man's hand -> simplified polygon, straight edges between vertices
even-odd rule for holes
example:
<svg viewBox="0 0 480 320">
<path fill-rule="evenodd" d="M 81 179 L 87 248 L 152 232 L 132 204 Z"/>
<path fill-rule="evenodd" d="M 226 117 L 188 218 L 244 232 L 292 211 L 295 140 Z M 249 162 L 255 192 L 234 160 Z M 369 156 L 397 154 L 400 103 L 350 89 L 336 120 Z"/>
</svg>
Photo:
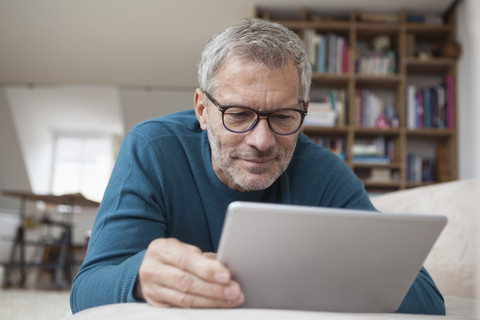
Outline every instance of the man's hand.
<svg viewBox="0 0 480 320">
<path fill-rule="evenodd" d="M 200 249 L 171 238 L 160 238 L 151 242 L 146 252 L 139 269 L 139 275 L 137 281 L 137 297 L 145 299 L 150 305 L 168 307 L 217 308 L 237 307 L 242 304 L 245 298 L 238 283 L 232 280 L 230 272 L 223 264 L 213 259 L 216 254 L 208 253 L 202 254 Z"/>
</svg>

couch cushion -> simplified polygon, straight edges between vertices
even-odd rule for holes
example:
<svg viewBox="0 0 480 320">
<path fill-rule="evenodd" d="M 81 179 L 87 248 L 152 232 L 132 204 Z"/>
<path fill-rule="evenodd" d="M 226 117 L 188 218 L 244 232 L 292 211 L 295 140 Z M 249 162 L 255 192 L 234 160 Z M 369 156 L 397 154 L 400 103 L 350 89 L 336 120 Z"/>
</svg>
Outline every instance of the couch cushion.
<svg viewBox="0 0 480 320">
<path fill-rule="evenodd" d="M 444 215 L 449 219 L 447 224 L 426 260 L 424 265 L 444 295 L 471 298 L 475 296 L 475 264 L 479 260 L 477 232 L 480 220 L 480 179 L 470 179 L 451 182 L 399 191 L 372 197 L 372 202 L 377 209 L 384 212 L 403 213 L 413 213 L 439 215 Z"/>
</svg>

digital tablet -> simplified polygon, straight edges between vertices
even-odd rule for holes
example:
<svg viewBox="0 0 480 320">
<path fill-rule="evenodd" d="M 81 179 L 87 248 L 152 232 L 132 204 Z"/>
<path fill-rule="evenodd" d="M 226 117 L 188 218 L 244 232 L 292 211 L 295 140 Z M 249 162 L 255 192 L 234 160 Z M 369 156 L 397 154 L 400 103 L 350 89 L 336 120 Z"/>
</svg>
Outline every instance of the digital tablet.
<svg viewBox="0 0 480 320">
<path fill-rule="evenodd" d="M 446 217 L 405 214 L 392 214 L 358 210 L 244 202 L 232 202 L 228 208 L 216 258 L 231 270 L 233 278 L 238 281 L 245 295 L 244 307 L 347 312 L 395 312 L 420 270 L 425 259 L 447 221 Z"/>
</svg>

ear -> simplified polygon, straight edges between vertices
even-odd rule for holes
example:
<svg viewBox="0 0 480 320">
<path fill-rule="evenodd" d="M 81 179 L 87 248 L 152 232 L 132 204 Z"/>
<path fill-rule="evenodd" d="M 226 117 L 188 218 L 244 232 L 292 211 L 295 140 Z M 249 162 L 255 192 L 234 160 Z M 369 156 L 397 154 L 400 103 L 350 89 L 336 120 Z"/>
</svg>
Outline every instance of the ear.
<svg viewBox="0 0 480 320">
<path fill-rule="evenodd" d="M 307 110 L 308 112 L 309 104 L 309 99 L 308 97 L 305 103 L 306 112 Z"/>
<path fill-rule="evenodd" d="M 207 128 L 206 120 L 207 114 L 205 102 L 205 96 L 203 92 L 200 88 L 195 89 L 194 102 L 194 107 L 196 116 L 202 130 L 206 130 Z"/>
</svg>

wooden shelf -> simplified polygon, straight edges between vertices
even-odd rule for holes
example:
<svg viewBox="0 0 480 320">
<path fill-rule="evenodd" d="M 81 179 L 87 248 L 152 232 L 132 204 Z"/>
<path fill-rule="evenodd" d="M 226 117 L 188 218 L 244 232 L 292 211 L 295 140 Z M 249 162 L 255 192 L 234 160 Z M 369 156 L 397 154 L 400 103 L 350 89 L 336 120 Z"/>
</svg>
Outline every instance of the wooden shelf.
<svg viewBox="0 0 480 320">
<path fill-rule="evenodd" d="M 352 167 L 359 168 L 369 168 L 373 167 L 382 168 L 401 168 L 402 164 L 401 162 L 392 162 L 388 164 L 364 163 L 354 163 L 353 162 Z"/>
<path fill-rule="evenodd" d="M 418 34 L 429 36 L 434 36 L 439 34 L 443 35 L 454 32 L 455 28 L 456 27 L 452 24 L 446 24 L 440 25 L 420 23 L 414 23 L 408 22 L 410 23 L 406 23 L 406 32 L 412 32 Z"/>
<path fill-rule="evenodd" d="M 258 16 L 281 23 L 294 31 L 305 40 L 312 35 L 312 30 L 323 36 L 334 34 L 344 38 L 348 45 L 348 57 L 336 57 L 337 61 L 342 61 L 342 70 L 349 70 L 345 73 L 324 73 L 312 72 L 312 91 L 316 99 L 326 91 L 329 95 L 341 93 L 347 98 L 339 105 L 344 105 L 345 125 L 332 127 L 304 126 L 301 131 L 319 143 L 333 142 L 333 150 L 339 143 L 345 156 L 345 162 L 362 180 L 367 188 L 375 191 L 404 189 L 436 183 L 436 181 L 430 182 L 415 183 L 408 181 L 407 160 L 409 153 L 425 153 L 434 155 L 442 150 L 442 156 L 432 161 L 442 161 L 441 165 L 448 173 L 441 176 L 437 182 L 457 179 L 457 128 L 425 128 L 411 129 L 407 127 L 407 88 L 413 84 L 417 88 L 441 86 L 446 76 L 456 77 L 457 60 L 453 58 L 443 57 L 441 49 L 446 43 L 455 41 L 455 14 L 449 15 L 447 23 L 439 25 L 407 22 L 407 11 L 398 12 L 398 21 L 381 23 L 360 22 L 360 14 L 354 11 L 350 12 L 332 14 L 332 19 L 336 16 L 344 18 L 338 20 L 324 20 L 320 17 L 329 16 L 320 7 L 313 11 L 306 8 L 290 9 L 283 12 L 263 8 Z M 365 93 L 374 94 L 394 106 L 389 110 L 396 114 L 397 128 L 383 129 L 356 125 L 359 111 L 355 109 L 359 99 L 363 99 Z M 394 68 L 381 69 L 385 75 L 375 75 L 356 72 L 357 60 L 361 53 L 368 54 L 374 38 L 381 35 L 388 35 L 390 42 L 388 49 L 395 52 L 386 57 L 394 60 Z M 383 139 L 390 150 L 391 163 L 356 163 L 352 161 L 354 143 Z M 372 171 L 379 175 L 389 169 L 392 178 L 391 182 L 375 182 L 366 178 Z M 456 97 L 454 92 L 453 99 L 453 107 L 448 114 L 456 118 Z M 395 70 L 395 74 L 387 74 L 387 71 Z M 349 68 L 344 68 L 346 60 Z M 417 56 L 428 57 L 422 59 Z"/>
<path fill-rule="evenodd" d="M 455 130 L 451 129 L 443 129 L 429 128 L 425 128 L 423 129 L 408 129 L 406 132 L 407 138 L 414 138 L 431 137 L 446 138 L 451 137 L 456 134 Z"/>
<path fill-rule="evenodd" d="M 334 127 L 324 127 L 318 126 L 306 125 L 302 127 L 302 132 L 303 132 L 308 135 L 345 135 L 349 132 L 350 128 L 345 126 L 341 127 L 336 126 Z"/>
<path fill-rule="evenodd" d="M 335 31 L 341 33 L 349 33 L 351 28 L 351 23 L 347 21 L 312 21 L 308 22 L 305 22 L 305 26 L 308 27 L 313 28 L 319 31 L 325 30 L 330 31 Z"/>
<path fill-rule="evenodd" d="M 367 127 L 361 127 L 356 126 L 354 129 L 355 134 L 359 136 L 375 136 L 379 135 L 386 136 L 395 136 L 400 134 L 400 129 L 384 129 L 372 127 L 373 128 Z"/>
<path fill-rule="evenodd" d="M 369 86 L 387 88 L 395 88 L 402 80 L 404 78 L 403 75 L 398 74 L 388 75 L 378 75 L 360 74 L 356 74 L 355 77 L 356 83 L 360 86 Z"/>
<path fill-rule="evenodd" d="M 414 57 L 406 57 L 401 61 L 405 65 L 407 69 L 407 73 L 411 74 L 434 73 L 445 73 L 449 70 L 456 65 L 456 60 L 449 58 L 436 58 L 434 57 L 426 59 L 421 59 Z"/>
<path fill-rule="evenodd" d="M 367 188 L 400 188 L 400 183 L 399 181 L 383 182 L 375 181 L 371 181 L 367 179 L 362 179 L 362 181 Z"/>
<path fill-rule="evenodd" d="M 372 23 L 358 22 L 353 24 L 353 29 L 356 29 L 357 35 L 360 36 L 369 37 L 376 36 L 380 34 L 384 35 L 397 36 L 400 31 L 400 24 L 378 23 Z"/>
<path fill-rule="evenodd" d="M 285 26 L 293 31 L 297 32 L 306 28 L 306 24 L 307 25 L 305 21 L 301 21 L 285 20 L 275 20 L 275 22 L 279 23 Z"/>
<path fill-rule="evenodd" d="M 349 81 L 350 80 L 354 78 L 351 75 L 347 74 L 341 74 L 323 73 L 313 72 L 312 77 L 312 82 L 314 86 L 321 86 L 319 85 L 328 86 L 347 86 Z"/>
</svg>

